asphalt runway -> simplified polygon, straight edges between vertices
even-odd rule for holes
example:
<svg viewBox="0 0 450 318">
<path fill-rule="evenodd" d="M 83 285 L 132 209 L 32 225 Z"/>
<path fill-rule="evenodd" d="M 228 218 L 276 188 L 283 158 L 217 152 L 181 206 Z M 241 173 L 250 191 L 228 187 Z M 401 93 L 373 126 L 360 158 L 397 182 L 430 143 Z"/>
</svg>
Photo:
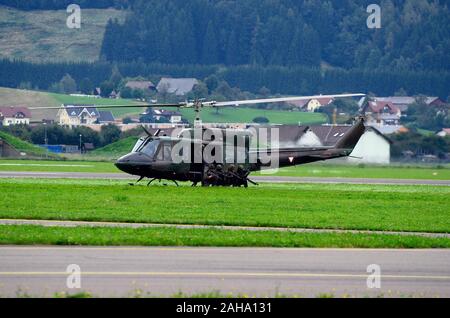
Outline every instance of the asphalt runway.
<svg viewBox="0 0 450 318">
<path fill-rule="evenodd" d="M 54 247 L 2 246 L 0 250 L 0 296 L 30 295 L 35 296 L 51 296 L 56 292 L 76 293 L 82 291 L 91 292 L 94 296 L 115 297 L 142 295 L 167 296 L 181 291 L 188 294 L 218 291 L 222 293 L 245 294 L 252 296 L 273 296 L 277 293 L 293 296 L 316 297 L 325 293 L 340 297 L 352 296 L 369 297 L 383 296 L 388 297 L 450 297 L 450 250 L 311 249 L 241 248 L 156 248 L 134 247 Z M 67 280 L 74 282 L 66 271 L 70 263 L 79 266 L 81 288 L 67 288 Z M 375 287 L 371 271 L 367 271 L 369 265 L 378 265 L 380 270 L 380 288 L 369 288 L 368 281 Z"/>
<path fill-rule="evenodd" d="M 254 181 L 260 183 L 308 183 L 331 184 L 337 184 L 341 183 L 348 184 L 370 184 L 393 185 L 425 185 L 446 186 L 450 186 L 450 180 L 433 180 L 411 179 L 389 179 L 385 178 L 381 179 L 365 178 L 326 178 L 304 177 L 296 177 L 274 176 L 266 175 L 268 176 L 251 176 L 250 178 Z M 123 180 L 136 180 L 137 178 L 124 173 L 97 173 L 75 172 L 26 172 L 0 171 L 0 178 L 57 178 L 80 179 L 100 179 Z"/>
</svg>

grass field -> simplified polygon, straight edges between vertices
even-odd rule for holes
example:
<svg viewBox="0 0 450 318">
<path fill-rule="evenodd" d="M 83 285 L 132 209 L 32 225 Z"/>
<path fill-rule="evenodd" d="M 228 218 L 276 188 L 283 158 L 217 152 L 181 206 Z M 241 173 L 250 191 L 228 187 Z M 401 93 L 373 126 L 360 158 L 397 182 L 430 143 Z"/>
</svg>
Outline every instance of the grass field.
<svg viewBox="0 0 450 318">
<path fill-rule="evenodd" d="M 376 178 L 399 179 L 419 179 L 442 180 L 450 180 L 450 165 L 430 166 L 422 166 L 394 165 L 390 166 L 350 165 L 322 164 L 310 164 L 280 169 L 276 174 L 276 175 L 280 176 L 317 177 L 330 177 L 353 178 Z"/>
<path fill-rule="evenodd" d="M 382 166 L 360 166 L 316 163 L 294 167 L 281 169 L 274 175 L 281 176 L 319 177 L 366 178 L 380 178 L 421 179 L 450 180 L 450 166 L 446 165 L 442 166 L 406 166 L 402 165 Z M 132 136 L 130 139 L 104 147 L 92 152 L 86 159 L 86 161 L 61 161 L 39 160 L 0 160 L 0 171 L 37 171 L 70 172 L 97 172 L 101 173 L 116 172 L 120 171 L 113 165 L 113 160 L 129 152 L 134 144 Z M 93 157 L 100 157 L 109 158 L 110 162 L 91 161 Z M 257 172 L 252 175 L 260 175 Z"/>
<path fill-rule="evenodd" d="M 162 186 L 127 186 L 124 181 L 92 180 L 60 180 L 2 179 L 0 183 L 0 218 L 13 218 L 70 220 L 136 222 L 192 224 L 264 226 L 397 231 L 450 232 L 450 207 L 448 203 L 450 187 L 416 186 L 344 185 L 325 185 L 305 184 L 283 185 L 264 185 L 248 189 L 230 188 L 214 188 Z"/>
<path fill-rule="evenodd" d="M 117 18 L 122 22 L 126 15 L 126 11 L 110 9 L 82 9 L 82 23 L 80 29 L 69 29 L 66 25 L 66 21 L 69 15 L 65 10 L 44 10 L 22 11 L 0 5 L 0 27 L 4 36 L 0 36 L 0 58 L 13 58 L 36 62 L 75 61 L 94 61 L 99 59 L 101 46 L 106 25 L 108 20 Z"/>
<path fill-rule="evenodd" d="M 121 228 L 100 228 L 82 227 L 74 228 L 34 226 L 22 225 L 18 226 L 0 225 L 0 244 L 14 244 L 75 245 L 118 246 L 124 245 L 139 246 L 209 246 L 224 247 L 228 246 L 245 247 L 322 247 L 351 248 L 450 248 L 450 239 L 442 238 L 429 238 L 413 236 L 389 235 L 382 235 L 311 233 L 306 234 L 302 233 L 263 231 L 240 231 L 209 229 L 184 229 L 162 228 L 131 229 Z"/>
<path fill-rule="evenodd" d="M 301 228 L 369 230 L 450 233 L 450 209 L 448 202 L 450 191 L 449 187 L 417 186 L 341 185 L 265 185 L 249 189 L 158 186 L 128 186 L 122 181 L 88 180 L 2 179 L 0 183 L 0 219 L 37 219 L 70 220 L 217 225 L 263 226 Z M 410 235 L 331 233 L 304 233 L 210 229 L 142 228 L 138 229 L 122 228 L 54 227 L 1 225 L 0 230 L 0 244 L 68 244 L 91 245 L 174 245 L 205 246 L 266 246 L 289 247 L 402 247 L 406 248 L 433 247 L 450 247 L 450 238 L 433 238 Z"/>
<path fill-rule="evenodd" d="M 97 173 L 120 172 L 114 165 L 112 162 L 77 161 L 49 160 L 0 160 L 0 171 L 32 171 L 55 172 L 88 172 L 92 173 L 99 172 Z"/>
<path fill-rule="evenodd" d="M 263 116 L 270 120 L 270 124 L 322 124 L 327 122 L 327 118 L 324 114 L 318 113 L 294 112 L 286 111 L 268 110 L 244 107 L 239 107 L 235 108 L 222 108 L 218 114 L 215 109 L 204 109 L 202 112 L 202 121 L 210 123 L 251 123 L 255 117 Z M 184 117 L 192 123 L 194 120 L 195 114 L 192 109 L 182 109 L 180 110 Z"/>
<path fill-rule="evenodd" d="M 37 156 L 42 157 L 46 155 L 46 150 L 40 147 L 24 141 L 20 139 L 8 134 L 1 131 L 0 132 L 0 138 L 4 140 L 17 150 L 20 152 L 26 153 L 26 155 L 31 156 Z M 49 154 L 50 157 L 57 157 L 57 155 L 53 154 Z"/>
<path fill-rule="evenodd" d="M 231 230 L 206 228 L 184 229 L 166 227 L 133 229 L 129 228 L 52 227 L 0 225 L 0 244 L 51 244 L 80 245 L 229 246 L 323 247 L 370 247 L 415 248 L 450 247 L 450 238 L 435 238 L 414 236 L 414 232 L 450 233 L 450 207 L 448 203 L 450 187 L 418 186 L 340 185 L 315 185 L 311 184 L 277 185 L 268 184 L 249 189 L 158 186 L 127 186 L 124 181 L 90 180 L 2 179 L 0 183 L 0 219 L 25 219 L 101 221 L 182 224 L 255 226 L 326 229 L 402 231 L 411 232 L 411 235 L 335 233 L 295 233 L 291 232 Z"/>
<path fill-rule="evenodd" d="M 25 105 L 28 107 L 58 107 L 62 104 L 84 104 L 109 105 L 140 104 L 133 100 L 83 97 L 37 91 L 16 89 L 0 87 L 0 106 Z M 57 115 L 57 110 L 38 110 L 32 110 L 32 119 L 35 121 L 43 119 L 56 119 Z M 110 109 L 116 118 L 121 118 L 127 115 L 135 115 L 140 113 L 144 108 L 136 107 L 138 108 L 132 108 Z"/>
<path fill-rule="evenodd" d="M 58 105 L 65 104 L 83 104 L 106 105 L 117 105 L 134 104 L 139 105 L 140 103 L 134 100 L 124 99 L 93 98 L 92 97 L 74 96 L 66 95 L 64 94 L 48 93 L 48 95 L 57 101 Z M 135 108 L 108 108 L 104 110 L 111 110 L 113 114 L 116 118 L 120 118 L 124 117 L 128 115 L 137 115 L 143 112 L 146 109 L 142 107 Z"/>
<path fill-rule="evenodd" d="M 202 118 L 203 122 L 222 123 L 230 122 L 235 123 L 251 123 L 255 117 L 262 116 L 267 117 L 271 124 L 321 124 L 327 122 L 327 117 L 319 113 L 292 112 L 288 111 L 263 110 L 252 108 L 241 107 L 239 108 L 227 108 L 221 109 L 217 115 L 215 110 L 208 109 L 202 110 Z M 6 88 L 0 87 L 0 106 L 19 105 L 26 105 L 29 107 L 57 107 L 63 104 L 84 104 L 107 105 L 115 105 L 134 104 L 139 105 L 139 101 L 124 99 L 93 98 L 89 97 L 77 96 L 36 91 Z M 146 108 L 136 107 L 138 108 L 109 108 L 117 119 L 132 115 L 136 116 Z M 48 119 L 56 119 L 57 110 L 32 110 L 33 120 Z M 195 113 L 192 109 L 181 109 L 181 111 L 184 117 L 193 124 Z"/>
</svg>

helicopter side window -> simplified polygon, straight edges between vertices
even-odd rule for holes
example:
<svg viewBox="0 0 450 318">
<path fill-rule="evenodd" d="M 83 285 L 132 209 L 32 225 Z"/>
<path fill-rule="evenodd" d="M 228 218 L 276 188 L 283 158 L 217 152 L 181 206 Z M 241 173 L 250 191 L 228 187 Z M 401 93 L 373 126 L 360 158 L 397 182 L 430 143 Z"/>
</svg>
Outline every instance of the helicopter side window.
<svg viewBox="0 0 450 318">
<path fill-rule="evenodd" d="M 169 143 L 163 143 L 160 148 L 157 155 L 157 160 L 171 161 L 172 160 L 171 155 L 172 145 Z"/>
<path fill-rule="evenodd" d="M 163 150 L 164 148 L 164 158 L 166 161 L 170 161 L 172 160 L 171 155 L 171 151 L 172 149 L 171 144 L 168 143 L 163 145 L 164 146 Z"/>
<path fill-rule="evenodd" d="M 151 157 L 153 157 L 157 149 L 159 144 L 159 140 L 153 140 L 149 142 L 139 151 Z"/>
</svg>

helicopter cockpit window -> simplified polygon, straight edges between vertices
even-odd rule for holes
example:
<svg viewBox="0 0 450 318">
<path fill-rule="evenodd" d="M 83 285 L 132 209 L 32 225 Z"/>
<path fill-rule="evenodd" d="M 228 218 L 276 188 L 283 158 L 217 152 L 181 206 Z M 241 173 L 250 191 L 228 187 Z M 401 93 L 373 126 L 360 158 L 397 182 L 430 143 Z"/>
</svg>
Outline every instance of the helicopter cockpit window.
<svg viewBox="0 0 450 318">
<path fill-rule="evenodd" d="M 143 138 L 142 136 L 136 143 L 133 148 L 132 151 L 133 152 L 137 152 L 140 147 L 141 147 L 145 140 L 144 136 Z"/>
<path fill-rule="evenodd" d="M 154 140 L 150 141 L 139 151 L 151 157 L 153 157 L 157 149 L 159 144 L 159 140 Z"/>
</svg>

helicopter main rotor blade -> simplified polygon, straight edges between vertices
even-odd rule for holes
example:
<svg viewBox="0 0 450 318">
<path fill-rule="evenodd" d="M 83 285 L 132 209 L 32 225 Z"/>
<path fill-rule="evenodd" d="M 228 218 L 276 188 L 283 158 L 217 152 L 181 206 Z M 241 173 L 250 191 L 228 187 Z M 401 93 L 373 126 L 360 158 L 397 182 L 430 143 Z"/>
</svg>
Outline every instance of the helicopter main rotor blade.
<svg viewBox="0 0 450 318">
<path fill-rule="evenodd" d="M 248 105 L 283 102 L 307 100 L 322 98 L 335 98 L 358 97 L 363 97 L 367 95 L 359 93 L 357 94 L 348 94 L 326 95 L 300 96 L 275 98 L 259 99 L 248 100 L 226 101 L 222 102 L 210 101 L 193 101 L 168 104 L 135 104 L 113 105 L 69 105 L 53 107 L 29 107 L 30 110 L 60 109 L 63 108 L 95 108 L 99 109 L 110 108 L 108 109 L 117 108 L 137 108 L 146 107 L 169 108 L 173 107 L 176 108 L 189 108 L 212 107 L 220 107 L 233 106 Z"/>
<path fill-rule="evenodd" d="M 33 110 L 60 109 L 65 108 L 95 108 L 99 109 L 110 108 L 132 108 L 153 107 L 161 108 L 168 107 L 186 107 L 187 103 L 180 103 L 178 104 L 137 104 L 115 105 L 66 105 L 65 107 L 59 106 L 55 107 L 55 106 L 50 107 L 44 106 L 46 107 L 31 107 L 28 109 Z"/>
<path fill-rule="evenodd" d="M 275 103 L 282 102 L 297 101 L 314 99 L 321 98 L 334 98 L 357 97 L 362 97 L 367 95 L 365 94 L 340 94 L 336 95 L 325 95 L 303 96 L 290 97 L 274 98 L 263 99 L 245 100 L 236 101 L 214 102 L 205 102 L 203 106 L 211 106 L 216 107 L 233 106 L 248 105 L 268 103 Z"/>
</svg>

